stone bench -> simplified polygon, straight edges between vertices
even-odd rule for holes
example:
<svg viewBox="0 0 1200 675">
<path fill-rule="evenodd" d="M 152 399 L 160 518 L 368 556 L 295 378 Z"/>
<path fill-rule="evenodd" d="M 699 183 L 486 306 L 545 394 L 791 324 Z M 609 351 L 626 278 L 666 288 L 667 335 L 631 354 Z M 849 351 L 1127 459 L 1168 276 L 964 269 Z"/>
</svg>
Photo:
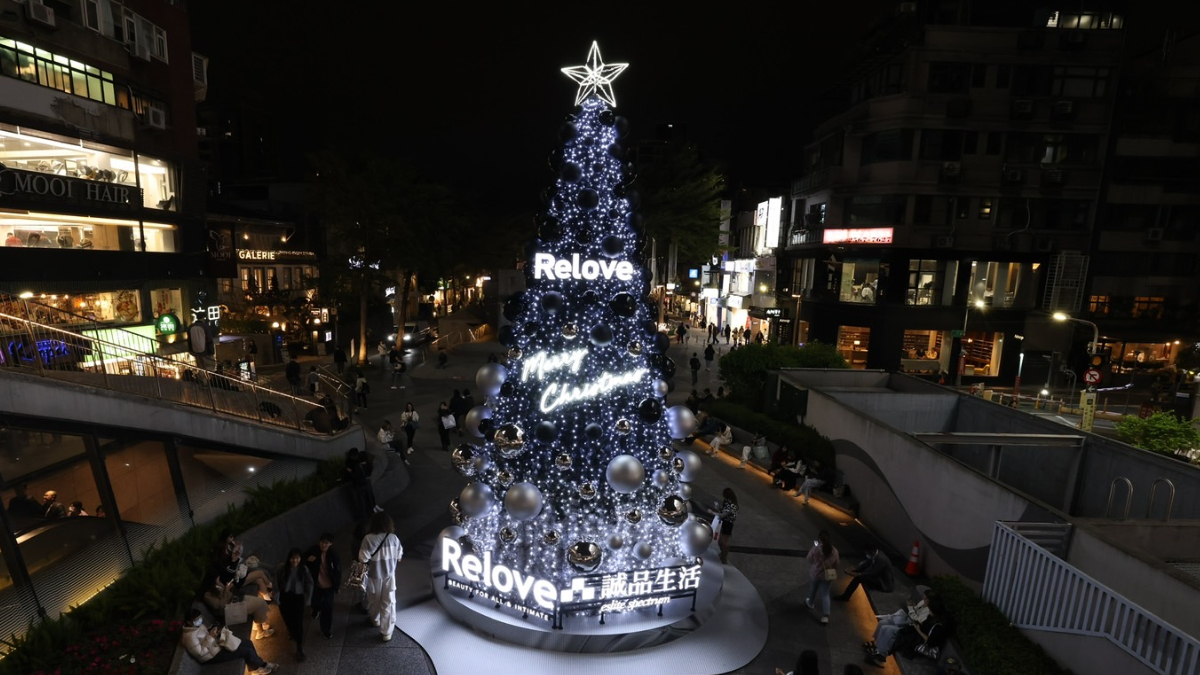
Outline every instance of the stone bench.
<svg viewBox="0 0 1200 675">
<path fill-rule="evenodd" d="M 852 516 L 857 516 L 859 504 L 852 496 L 836 497 L 833 492 L 833 486 L 827 484 L 815 489 L 811 496 L 828 505 Z M 743 448 L 751 443 L 754 434 L 729 424 L 733 432 L 733 442 L 720 448 L 721 453 L 733 456 L 740 464 Z M 770 456 L 779 448 L 779 444 L 773 442 L 767 438 L 768 458 L 756 458 L 752 453 L 746 467 L 767 474 L 770 468 Z M 705 453 L 711 451 L 711 446 L 708 441 L 703 438 L 697 438 L 689 447 Z"/>
<path fill-rule="evenodd" d="M 950 660 L 956 661 L 960 675 L 969 675 L 961 649 L 952 634 L 940 648 L 937 660 L 917 655 L 911 659 L 899 653 L 891 655 L 903 675 L 943 675 L 948 672 L 946 668 Z M 916 601 L 924 597 L 924 592 L 929 587 L 917 585 L 907 597 L 903 597 L 905 587 L 902 583 L 898 583 L 895 591 L 888 593 L 872 589 L 865 585 L 860 587 L 865 593 L 872 610 L 876 615 L 893 612 L 905 604 L 901 601 Z M 877 601 L 896 606 L 891 609 L 881 608 L 877 605 Z M 868 667 L 864 672 L 871 672 Z"/>
</svg>

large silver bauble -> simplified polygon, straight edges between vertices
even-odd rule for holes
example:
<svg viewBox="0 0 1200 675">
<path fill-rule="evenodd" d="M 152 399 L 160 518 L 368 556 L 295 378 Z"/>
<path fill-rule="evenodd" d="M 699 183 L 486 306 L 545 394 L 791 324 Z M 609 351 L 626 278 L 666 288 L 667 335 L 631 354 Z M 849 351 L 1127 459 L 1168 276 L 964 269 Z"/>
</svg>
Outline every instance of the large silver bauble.
<svg viewBox="0 0 1200 675">
<path fill-rule="evenodd" d="M 595 542 L 580 541 L 570 546 L 567 552 L 568 563 L 577 571 L 585 573 L 592 572 L 600 565 L 602 556 L 601 549 Z"/>
<path fill-rule="evenodd" d="M 518 520 L 528 520 L 538 515 L 543 507 L 543 495 L 536 485 L 526 482 L 513 484 L 506 492 L 504 499 L 504 506 L 509 515 Z"/>
<path fill-rule="evenodd" d="M 462 512 L 465 516 L 474 517 L 484 514 L 494 505 L 495 496 L 491 488 L 486 483 L 474 482 L 465 487 L 459 497 L 459 504 Z"/>
<path fill-rule="evenodd" d="M 702 464 L 698 455 L 690 450 L 683 449 L 679 451 L 673 459 L 671 466 L 673 471 L 678 475 L 680 480 L 687 482 L 692 481 L 700 471 Z"/>
<path fill-rule="evenodd" d="M 497 482 L 502 486 L 507 488 L 514 482 L 515 478 L 511 472 L 507 470 L 498 471 L 496 478 Z"/>
<path fill-rule="evenodd" d="M 671 475 L 667 470 L 659 469 L 652 474 L 652 479 L 656 486 L 662 488 L 667 486 L 671 480 Z"/>
<path fill-rule="evenodd" d="M 498 363 L 486 363 L 478 369 L 475 380 L 477 387 L 488 397 L 496 396 L 500 391 L 501 387 L 507 378 L 507 369 L 502 365 Z"/>
<path fill-rule="evenodd" d="M 626 435 L 632 431 L 632 424 L 630 420 L 626 418 L 620 418 L 615 424 L 615 431 L 621 435 Z"/>
<path fill-rule="evenodd" d="M 688 518 L 687 504 L 683 499 L 675 495 L 670 495 L 664 498 L 657 511 L 658 516 L 663 523 L 669 526 L 676 527 L 683 524 Z"/>
<path fill-rule="evenodd" d="M 642 514 L 637 508 L 626 513 L 625 517 L 626 521 L 632 524 L 636 524 L 640 522 L 642 518 Z"/>
<path fill-rule="evenodd" d="M 543 540 L 545 544 L 553 546 L 558 544 L 561 538 L 559 533 L 555 530 L 548 530 L 543 536 Z"/>
<path fill-rule="evenodd" d="M 645 469 L 639 460 L 631 455 L 623 454 L 615 457 L 609 462 L 606 472 L 606 479 L 611 488 L 619 493 L 626 494 L 634 492 L 641 487 L 645 479 Z"/>
<path fill-rule="evenodd" d="M 693 491 L 691 485 L 687 483 L 681 483 L 679 487 L 678 492 L 679 496 L 686 501 L 691 499 L 692 493 Z"/>
<path fill-rule="evenodd" d="M 668 445 L 665 445 L 660 447 L 657 454 L 659 458 L 665 462 L 671 460 L 675 454 L 675 449 Z"/>
<path fill-rule="evenodd" d="M 565 471 L 570 469 L 573 463 L 573 458 L 568 454 L 564 453 L 557 456 L 555 460 L 555 467 L 561 471 Z"/>
<path fill-rule="evenodd" d="M 594 482 L 585 482 L 580 484 L 578 490 L 580 497 L 589 501 L 595 499 L 598 493 L 597 487 Z"/>
<path fill-rule="evenodd" d="M 573 323 L 569 323 L 562 326 L 561 332 L 564 338 L 571 340 L 577 337 L 579 333 L 579 330 L 577 325 Z"/>
<path fill-rule="evenodd" d="M 653 390 L 656 396 L 660 398 L 666 397 L 670 390 L 668 383 L 663 380 L 656 380 L 653 384 Z"/>
<path fill-rule="evenodd" d="M 523 430 L 518 426 L 514 424 L 505 424 L 498 429 L 494 437 L 494 442 L 499 453 L 506 458 L 511 458 L 520 455 L 525 449 L 525 438 Z"/>
<path fill-rule="evenodd" d="M 621 535 L 615 533 L 609 535 L 606 543 L 611 550 L 620 550 L 624 545 L 624 541 Z"/>
<path fill-rule="evenodd" d="M 516 534 L 511 528 L 507 527 L 502 527 L 499 533 L 499 538 L 502 542 L 507 543 L 513 542 L 516 538 Z"/>
<path fill-rule="evenodd" d="M 479 455 L 476 448 L 469 444 L 461 444 L 455 448 L 451 454 L 451 462 L 456 471 L 465 477 L 475 476 L 477 469 L 475 462 Z"/>
<path fill-rule="evenodd" d="M 713 533 L 711 527 L 703 521 L 695 518 L 689 518 L 680 529 L 679 535 L 681 544 L 685 552 L 691 556 L 700 556 L 706 550 L 713 540 Z"/>
<path fill-rule="evenodd" d="M 637 556 L 642 559 L 646 559 L 650 558 L 653 552 L 653 548 L 649 542 L 639 542 L 635 547 L 634 551 Z"/>
<path fill-rule="evenodd" d="M 670 434 L 673 439 L 682 439 L 687 437 L 696 427 L 697 423 L 696 418 L 690 409 L 682 405 L 676 405 L 667 409 L 666 413 L 666 417 Z"/>
<path fill-rule="evenodd" d="M 475 437 L 482 438 L 483 434 L 480 430 L 480 424 L 482 420 L 492 418 L 493 414 L 492 409 L 486 406 L 480 405 L 472 408 L 465 414 L 464 418 L 461 422 L 465 431 Z"/>
<path fill-rule="evenodd" d="M 488 457 L 484 452 L 478 452 L 475 458 L 474 463 L 477 475 L 485 473 L 493 467 L 493 464 L 490 457 Z"/>
<path fill-rule="evenodd" d="M 457 525 L 453 525 L 445 528 L 438 535 L 439 540 L 443 538 L 449 539 L 457 541 L 461 537 L 466 536 L 466 531 L 461 527 Z"/>
</svg>

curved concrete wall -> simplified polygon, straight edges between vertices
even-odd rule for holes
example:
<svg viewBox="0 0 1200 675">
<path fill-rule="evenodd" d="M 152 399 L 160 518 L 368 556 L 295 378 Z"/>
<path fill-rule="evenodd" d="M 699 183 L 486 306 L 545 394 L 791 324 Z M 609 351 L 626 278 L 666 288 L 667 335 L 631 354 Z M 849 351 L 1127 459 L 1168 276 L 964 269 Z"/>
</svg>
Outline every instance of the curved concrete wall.
<svg viewBox="0 0 1200 675">
<path fill-rule="evenodd" d="M 940 453 L 904 433 L 821 391 L 810 390 L 806 421 L 834 442 L 838 465 L 860 505 L 860 518 L 897 551 L 907 554 L 916 540 L 922 545 L 922 563 L 926 574 L 955 574 L 980 584 L 983 579 L 995 521 L 1059 521 L 1063 520 L 1044 505 L 1022 495 Z"/>
<path fill-rule="evenodd" d="M 319 460 L 344 453 L 351 447 L 365 448 L 365 433 L 357 426 L 335 436 L 319 435 L 264 425 L 255 421 L 224 415 L 211 411 L 123 393 L 100 389 L 14 372 L 6 372 L 0 379 L 0 411 L 27 416 L 96 424 L 107 427 L 145 430 L 267 453 Z"/>
</svg>

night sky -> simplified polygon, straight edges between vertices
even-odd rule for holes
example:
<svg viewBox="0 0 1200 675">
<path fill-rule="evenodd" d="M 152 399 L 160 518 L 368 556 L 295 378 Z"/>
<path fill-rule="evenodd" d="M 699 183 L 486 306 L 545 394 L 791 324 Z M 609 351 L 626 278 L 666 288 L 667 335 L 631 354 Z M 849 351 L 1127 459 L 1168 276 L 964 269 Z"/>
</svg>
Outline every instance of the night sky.
<svg viewBox="0 0 1200 675">
<path fill-rule="evenodd" d="M 382 153 L 408 159 L 424 175 L 475 195 L 498 215 L 534 209 L 538 193 L 551 182 L 545 162 L 563 118 L 573 108 L 576 85 L 558 69 L 583 64 L 592 40 L 598 40 L 605 61 L 631 64 L 614 83 L 618 113 L 630 121 L 631 141 L 652 137 L 659 123 L 681 123 L 706 156 L 724 163 L 733 186 L 787 185 L 797 172 L 799 152 L 820 115 L 816 102 L 838 79 L 859 38 L 874 20 L 895 11 L 897 2 L 876 0 L 777 3 L 722 3 L 719 12 L 699 11 L 700 3 L 565 3 L 544 9 L 515 11 L 509 3 L 478 6 L 452 2 L 407 3 L 249 2 L 242 0 L 206 0 L 192 3 L 194 49 L 210 58 L 210 100 L 256 94 L 275 112 L 281 147 L 306 148 L 328 141 L 375 145 Z M 1144 5 L 1149 23 L 1162 24 L 1179 18 Z"/>
</svg>

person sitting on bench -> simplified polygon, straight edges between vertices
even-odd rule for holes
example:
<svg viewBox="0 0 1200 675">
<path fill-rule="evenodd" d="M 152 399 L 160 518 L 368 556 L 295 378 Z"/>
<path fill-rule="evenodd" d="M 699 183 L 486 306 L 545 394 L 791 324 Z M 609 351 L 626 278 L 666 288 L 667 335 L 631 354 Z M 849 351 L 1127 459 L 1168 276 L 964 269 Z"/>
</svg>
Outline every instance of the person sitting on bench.
<svg viewBox="0 0 1200 675">
<path fill-rule="evenodd" d="M 894 585 L 894 577 L 891 563 L 877 545 L 869 544 L 866 548 L 867 557 L 855 567 L 846 569 L 845 573 L 851 576 L 851 580 L 842 594 L 833 599 L 846 603 L 860 585 L 885 592 L 892 592 Z"/>
<path fill-rule="evenodd" d="M 732 443 L 732 428 L 724 423 L 719 423 L 717 431 L 709 442 L 710 448 L 708 454 L 711 456 L 717 456 L 721 447 Z"/>
<path fill-rule="evenodd" d="M 765 459 L 768 455 L 767 438 L 760 432 L 756 432 L 749 445 L 743 446 L 741 460 L 738 469 L 744 469 L 749 461 L 752 455 L 759 459 Z"/>
</svg>

